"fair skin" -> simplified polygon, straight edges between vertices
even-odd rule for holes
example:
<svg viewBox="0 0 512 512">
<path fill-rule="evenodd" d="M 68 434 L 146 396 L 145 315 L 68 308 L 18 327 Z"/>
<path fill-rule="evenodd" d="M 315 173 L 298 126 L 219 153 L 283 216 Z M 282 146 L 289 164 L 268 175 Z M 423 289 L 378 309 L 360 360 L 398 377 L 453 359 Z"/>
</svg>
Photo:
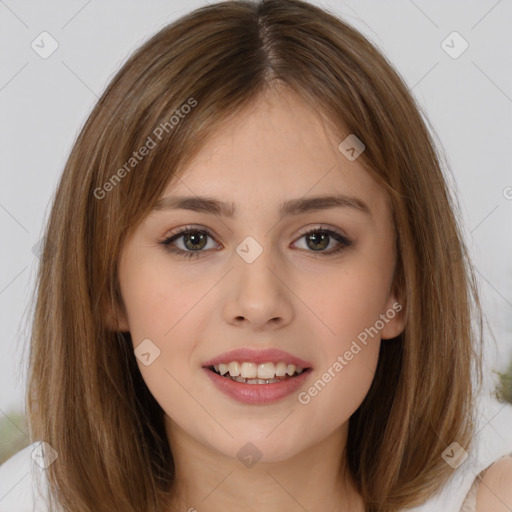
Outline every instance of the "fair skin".
<svg viewBox="0 0 512 512">
<path fill-rule="evenodd" d="M 138 362 L 144 381 L 165 412 L 165 425 L 176 466 L 177 482 L 173 495 L 173 510 L 225 511 L 240 510 L 295 510 L 364 511 L 363 503 L 342 463 L 350 417 L 363 401 L 374 377 L 381 340 L 393 338 L 403 330 L 403 313 L 394 315 L 307 405 L 298 402 L 298 391 L 273 403 L 260 405 L 241 403 L 219 391 L 202 369 L 202 363 L 233 348 L 279 348 L 312 363 L 312 369 L 300 391 L 308 390 L 351 346 L 352 342 L 398 302 L 392 287 L 396 256 L 393 224 L 384 192 L 357 161 L 349 161 L 337 148 L 346 135 L 327 129 L 320 116 L 289 90 L 261 95 L 252 105 L 221 125 L 178 179 L 171 180 L 161 197 L 206 196 L 235 204 L 238 212 L 232 217 L 185 210 L 161 210 L 150 213 L 126 241 L 120 259 L 119 280 L 126 311 L 119 329 L 131 332 L 134 348 L 148 337 L 161 353 L 148 367 Z M 336 194 L 358 198 L 368 206 L 368 212 L 346 206 L 279 216 L 278 207 L 287 200 Z M 199 242 L 183 236 L 173 241 L 172 248 L 201 255 L 190 259 L 172 253 L 159 243 L 186 226 L 209 231 L 213 237 L 207 237 L 199 251 L 189 249 Z M 341 233 L 353 243 L 334 255 L 325 254 L 341 246 L 332 235 L 324 245 L 302 233 L 320 227 Z M 235 248 L 250 235 L 264 250 L 251 264 L 240 257 Z M 262 455 L 253 467 L 244 466 L 236 455 L 250 441 Z"/>
<path fill-rule="evenodd" d="M 477 495 L 476 512 L 486 512 L 490 511 L 497 512 L 512 512 L 512 456 L 507 456 L 499 460 L 489 467 L 484 476 L 479 486 Z"/>
</svg>

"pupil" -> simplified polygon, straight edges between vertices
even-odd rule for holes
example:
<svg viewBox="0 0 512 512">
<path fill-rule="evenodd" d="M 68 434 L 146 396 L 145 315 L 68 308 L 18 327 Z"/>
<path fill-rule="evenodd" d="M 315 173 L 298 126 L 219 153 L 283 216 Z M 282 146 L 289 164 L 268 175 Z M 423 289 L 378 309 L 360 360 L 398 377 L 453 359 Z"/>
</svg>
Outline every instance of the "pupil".
<svg viewBox="0 0 512 512">
<path fill-rule="evenodd" d="M 200 249 L 204 247 L 204 243 L 201 247 L 201 241 L 204 242 L 206 236 L 202 233 L 189 233 L 185 235 L 185 244 L 187 248 L 191 250 Z M 190 247 L 188 243 L 186 242 L 190 240 L 194 240 L 192 242 L 192 247 Z M 197 247 L 197 245 L 200 245 L 200 247 Z"/>
<path fill-rule="evenodd" d="M 325 249 L 328 245 L 329 244 L 324 242 L 328 242 L 329 235 L 328 235 L 324 233 L 314 233 L 310 235 L 309 236 L 309 240 L 313 240 L 314 242 L 312 243 L 322 243 L 321 249 Z"/>
</svg>

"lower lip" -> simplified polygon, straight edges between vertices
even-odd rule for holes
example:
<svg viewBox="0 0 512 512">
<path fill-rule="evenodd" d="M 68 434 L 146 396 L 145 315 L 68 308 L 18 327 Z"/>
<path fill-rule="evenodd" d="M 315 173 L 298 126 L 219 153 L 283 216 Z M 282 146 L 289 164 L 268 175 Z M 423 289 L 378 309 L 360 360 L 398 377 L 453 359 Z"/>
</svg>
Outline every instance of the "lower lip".
<svg viewBox="0 0 512 512">
<path fill-rule="evenodd" d="M 295 377 L 285 380 L 281 382 L 265 384 L 247 384 L 234 381 L 228 377 L 224 377 L 219 375 L 207 368 L 203 368 L 218 389 L 232 398 L 240 402 L 253 405 L 264 404 L 275 402 L 297 391 L 304 383 L 312 369 L 307 369 Z"/>
</svg>

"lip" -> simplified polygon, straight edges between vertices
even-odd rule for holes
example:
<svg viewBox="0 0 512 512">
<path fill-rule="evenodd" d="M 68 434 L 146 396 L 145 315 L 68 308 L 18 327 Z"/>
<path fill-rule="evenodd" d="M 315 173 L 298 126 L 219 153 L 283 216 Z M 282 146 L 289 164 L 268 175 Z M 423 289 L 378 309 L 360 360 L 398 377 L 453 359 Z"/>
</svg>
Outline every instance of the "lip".
<svg viewBox="0 0 512 512">
<path fill-rule="evenodd" d="M 278 401 L 295 392 L 302 386 L 312 370 L 311 368 L 292 378 L 277 383 L 263 384 L 248 384 L 237 382 L 225 377 L 219 375 L 205 367 L 203 369 L 218 389 L 230 397 L 242 403 L 253 405 L 260 405 L 267 404 Z"/>
<path fill-rule="evenodd" d="M 312 368 L 312 364 L 289 353 L 278 349 L 258 349 L 241 348 L 226 352 L 202 364 L 203 368 L 208 366 L 212 366 L 216 364 L 227 363 L 234 361 L 243 362 L 253 362 L 257 364 L 261 364 L 271 362 L 275 363 L 282 362 L 304 368 Z"/>
</svg>

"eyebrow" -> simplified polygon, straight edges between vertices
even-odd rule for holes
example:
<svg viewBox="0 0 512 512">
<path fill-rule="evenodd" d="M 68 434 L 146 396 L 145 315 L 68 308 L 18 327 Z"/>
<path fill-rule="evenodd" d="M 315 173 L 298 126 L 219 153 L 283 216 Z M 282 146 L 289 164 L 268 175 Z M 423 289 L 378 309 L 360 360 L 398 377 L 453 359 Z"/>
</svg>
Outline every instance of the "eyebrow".
<svg viewBox="0 0 512 512">
<path fill-rule="evenodd" d="M 313 211 L 318 211 L 332 208 L 347 207 L 371 216 L 370 210 L 367 204 L 359 198 L 342 195 L 336 195 L 321 196 L 289 200 L 281 204 L 279 212 L 280 216 L 295 215 Z M 234 203 L 227 203 L 211 197 L 189 196 L 174 197 L 170 196 L 159 199 L 153 207 L 153 211 L 157 211 L 181 209 L 227 217 L 231 218 L 236 215 L 237 209 Z"/>
</svg>

